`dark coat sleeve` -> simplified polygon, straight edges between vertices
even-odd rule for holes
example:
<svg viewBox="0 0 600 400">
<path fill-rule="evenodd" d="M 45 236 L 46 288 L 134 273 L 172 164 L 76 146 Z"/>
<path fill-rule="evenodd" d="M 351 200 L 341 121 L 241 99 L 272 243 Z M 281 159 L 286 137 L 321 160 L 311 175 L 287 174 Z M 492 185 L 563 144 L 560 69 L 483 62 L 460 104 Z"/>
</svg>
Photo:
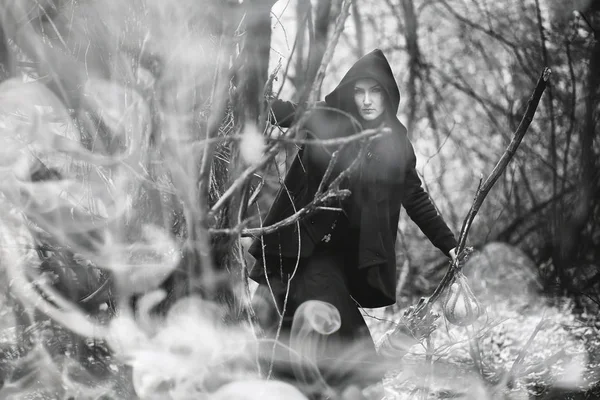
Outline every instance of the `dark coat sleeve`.
<svg viewBox="0 0 600 400">
<path fill-rule="evenodd" d="M 427 192 L 423 189 L 422 184 L 416 170 L 416 159 L 413 149 L 411 159 L 406 172 L 405 183 L 405 194 L 402 203 L 409 216 L 419 227 L 435 247 L 439 248 L 446 256 L 452 248 L 457 247 L 457 242 L 452 232 L 437 211 L 432 202 Z"/>
<path fill-rule="evenodd" d="M 271 104 L 271 110 L 269 114 L 269 121 L 271 124 L 279 126 L 285 128 L 289 128 L 294 120 L 296 110 L 298 106 L 297 104 L 292 102 L 275 99 Z"/>
<path fill-rule="evenodd" d="M 321 101 L 316 103 L 313 108 L 304 112 L 310 113 L 310 118 L 302 125 L 301 130 L 308 138 L 319 139 L 330 139 L 334 138 L 341 133 L 348 134 L 350 130 L 347 131 L 339 128 L 339 115 L 332 113 L 326 103 Z M 335 149 L 332 147 L 326 147 L 316 143 L 302 146 L 305 150 L 302 159 L 303 164 L 309 172 L 310 178 L 319 182 L 328 166 L 332 153 Z M 296 118 L 299 105 L 293 102 L 275 99 L 271 104 L 269 116 L 269 123 L 284 128 L 289 128 Z M 347 158 L 340 157 L 332 172 L 331 179 L 335 178 L 340 173 L 350 164 Z"/>
<path fill-rule="evenodd" d="M 263 223 L 264 226 L 272 225 L 288 217 L 311 202 L 319 185 L 330 155 L 324 147 L 316 145 L 302 145 L 287 173 L 283 185 L 278 192 Z M 314 247 L 315 240 L 319 240 L 323 235 L 322 230 L 330 228 L 334 215 L 330 212 L 316 211 L 309 217 L 303 219 L 297 223 L 280 228 L 275 232 L 256 237 L 248 252 L 257 259 L 262 259 L 263 247 L 266 255 L 273 255 L 296 258 L 298 254 L 302 257 L 308 256 Z M 294 120 L 297 105 L 291 102 L 276 100 L 272 103 L 269 123 L 283 127 L 288 127 Z M 304 128 L 308 134 L 315 131 L 326 130 L 328 118 L 321 117 L 321 113 L 314 113 Z M 257 270 L 255 275 L 253 270 L 250 276 L 255 279 L 261 271 Z"/>
</svg>

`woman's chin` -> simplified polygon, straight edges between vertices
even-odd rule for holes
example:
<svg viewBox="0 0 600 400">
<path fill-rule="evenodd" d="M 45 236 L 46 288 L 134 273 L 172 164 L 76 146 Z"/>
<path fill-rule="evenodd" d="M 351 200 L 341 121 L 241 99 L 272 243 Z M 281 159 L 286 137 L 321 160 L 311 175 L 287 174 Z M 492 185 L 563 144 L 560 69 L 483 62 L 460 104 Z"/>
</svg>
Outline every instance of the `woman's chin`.
<svg viewBox="0 0 600 400">
<path fill-rule="evenodd" d="M 378 118 L 381 114 L 372 113 L 364 114 L 365 113 L 361 114 L 361 116 L 364 120 L 368 121 L 372 121 Z"/>
</svg>

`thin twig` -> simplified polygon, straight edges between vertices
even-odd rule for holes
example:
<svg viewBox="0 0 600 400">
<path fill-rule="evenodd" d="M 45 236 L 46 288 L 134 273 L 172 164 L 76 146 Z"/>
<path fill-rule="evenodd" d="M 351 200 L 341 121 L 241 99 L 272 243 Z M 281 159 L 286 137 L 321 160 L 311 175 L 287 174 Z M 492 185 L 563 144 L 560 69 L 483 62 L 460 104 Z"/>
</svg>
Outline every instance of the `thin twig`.
<svg viewBox="0 0 600 400">
<path fill-rule="evenodd" d="M 270 75 L 265 84 L 263 90 L 263 98 L 268 99 L 268 100 L 260 109 L 260 114 L 258 119 L 259 123 L 258 127 L 259 131 L 263 131 L 265 127 L 270 109 L 275 98 L 271 95 L 273 83 L 276 78 L 277 74 L 281 68 L 281 61 L 279 61 L 274 71 Z"/>
<path fill-rule="evenodd" d="M 275 346 L 279 339 L 283 325 L 283 322 L 285 315 L 287 309 L 289 296 L 291 287 L 291 283 L 297 272 L 299 267 L 300 261 L 300 244 L 301 242 L 300 229 L 297 229 L 298 247 L 298 253 L 296 259 L 296 263 L 293 270 L 292 274 L 288 276 L 286 290 L 283 303 L 279 321 L 278 326 L 275 337 L 275 343 L 272 350 L 270 365 L 268 374 L 267 379 L 271 377 L 273 367 L 275 352 Z M 266 260 L 265 263 L 265 275 L 268 280 L 268 275 L 266 272 Z M 263 250 L 264 253 L 264 247 Z"/>
<path fill-rule="evenodd" d="M 309 138 L 302 139 L 287 136 L 273 137 L 265 137 L 264 140 L 272 143 L 281 142 L 287 144 L 310 145 L 317 145 L 326 147 L 341 146 L 357 140 L 361 140 L 381 133 L 386 134 L 392 131 L 388 128 L 379 129 L 374 128 L 372 129 L 366 129 L 351 135 L 338 138 L 327 139 Z M 243 135 L 237 134 L 233 135 L 212 137 L 206 139 L 196 140 L 188 144 L 195 149 L 199 148 L 204 149 L 206 145 L 211 145 L 219 143 L 225 144 L 229 142 L 240 141 L 244 138 Z M 173 146 L 187 146 L 187 143 L 179 142 L 173 142 Z M 164 141 L 170 141 L 168 138 Z"/>
<path fill-rule="evenodd" d="M 246 237 L 251 236 L 255 236 L 272 233 L 284 227 L 292 224 L 305 217 L 323 204 L 327 203 L 331 200 L 337 198 L 344 198 L 350 195 L 350 191 L 346 190 L 330 190 L 312 201 L 309 205 L 300 209 L 290 216 L 274 224 L 265 227 L 245 229 L 241 230 L 242 236 Z M 235 228 L 230 229 L 211 229 L 210 233 L 231 233 L 240 232 Z"/>
<path fill-rule="evenodd" d="M 468 338 L 469 347 L 470 353 L 478 372 L 483 379 L 484 373 L 483 362 L 480 349 L 479 344 L 476 337 L 471 330 L 469 326 L 466 326 L 465 328 Z"/>
<path fill-rule="evenodd" d="M 261 248 L 261 254 L 263 271 L 265 278 L 265 280 L 273 301 L 273 304 L 280 318 L 282 318 L 283 314 L 279 309 L 277 302 L 277 299 L 273 290 L 270 280 L 267 268 L 267 263 L 265 249 L 263 245 Z M 262 225 L 262 217 L 260 220 L 261 227 Z"/>
<path fill-rule="evenodd" d="M 287 285 L 281 312 L 280 317 L 277 328 L 271 353 L 269 368 L 268 373 L 266 379 L 269 380 L 272 375 L 274 365 L 275 355 L 277 344 L 279 341 L 279 339 L 283 325 L 284 317 L 286 310 L 290 291 L 291 283 L 291 279 L 288 279 Z"/>
<path fill-rule="evenodd" d="M 352 142 L 368 138 L 372 136 L 391 133 L 390 128 L 374 128 L 372 129 L 366 129 L 357 133 L 339 138 L 327 139 L 302 139 L 283 137 L 267 138 L 268 141 L 279 141 L 291 144 L 313 144 L 327 147 L 334 146 L 339 146 L 346 145 Z"/>
<path fill-rule="evenodd" d="M 420 389 L 420 399 L 426 400 L 428 397 L 431 385 L 431 381 L 434 375 L 433 370 L 434 366 L 433 359 L 434 348 L 432 339 L 429 334 L 426 338 L 426 362 L 428 366 L 427 372 L 425 377 L 423 386 Z"/>
<path fill-rule="evenodd" d="M 196 241 L 199 245 L 198 255 L 202 271 L 208 281 L 212 280 L 213 266 L 208 235 L 204 234 L 208 227 L 208 206 L 211 164 L 216 145 L 212 144 L 205 146 L 202 156 L 200 169 L 197 184 L 197 205 L 198 215 L 190 215 L 190 210 L 186 210 L 186 223 L 188 227 L 188 243 Z M 224 69 L 222 60 L 225 50 L 223 35 L 221 35 L 210 96 L 211 106 L 210 115 L 205 123 L 204 130 L 208 139 L 217 135 L 219 127 L 226 109 L 226 98 L 225 91 L 229 76 Z M 186 266 L 190 275 L 190 288 L 198 283 L 194 281 L 199 278 L 194 270 L 194 265 Z"/>
<path fill-rule="evenodd" d="M 566 349 L 562 348 L 547 358 L 540 362 L 531 365 L 525 369 L 519 368 L 519 370 L 514 372 L 515 375 L 511 376 L 517 379 L 521 377 L 525 377 L 531 374 L 540 372 L 541 371 L 560 362 L 564 362 L 565 359 L 569 359 L 573 357 L 572 355 L 566 355 Z"/>
<path fill-rule="evenodd" d="M 546 324 L 547 320 L 544 314 L 540 321 L 536 326 L 534 330 L 526 343 L 520 351 L 517 357 L 513 363 L 506 377 L 506 381 L 510 382 L 515 375 L 519 372 L 523 361 L 536 336 L 539 332 Z"/>
<path fill-rule="evenodd" d="M 317 195 L 324 192 L 325 187 L 328 180 L 332 173 L 341 152 L 345 147 L 344 145 L 333 152 L 330 158 L 330 161 L 316 192 Z"/>
</svg>

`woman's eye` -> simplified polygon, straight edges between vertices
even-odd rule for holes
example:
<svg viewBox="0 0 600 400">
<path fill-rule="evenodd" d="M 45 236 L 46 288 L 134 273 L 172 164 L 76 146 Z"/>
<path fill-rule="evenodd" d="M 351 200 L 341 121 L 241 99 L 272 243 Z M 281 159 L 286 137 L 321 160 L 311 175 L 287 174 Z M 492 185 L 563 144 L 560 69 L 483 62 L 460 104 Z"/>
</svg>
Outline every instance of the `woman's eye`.
<svg viewBox="0 0 600 400">
<path fill-rule="evenodd" d="M 382 89 L 378 87 L 375 88 L 374 89 L 373 87 L 372 92 L 376 93 L 380 93 Z"/>
</svg>

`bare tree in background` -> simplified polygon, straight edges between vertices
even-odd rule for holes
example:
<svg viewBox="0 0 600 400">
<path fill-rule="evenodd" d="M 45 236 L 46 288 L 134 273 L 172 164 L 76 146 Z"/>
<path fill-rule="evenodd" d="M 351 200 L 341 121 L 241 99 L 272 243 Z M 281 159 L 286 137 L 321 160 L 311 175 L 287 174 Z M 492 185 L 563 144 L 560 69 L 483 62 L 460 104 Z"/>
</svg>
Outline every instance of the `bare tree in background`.
<svg viewBox="0 0 600 400">
<path fill-rule="evenodd" d="M 328 41 L 330 29 L 334 20 L 332 14 L 333 3 L 339 2 L 339 0 L 333 0 L 301 1 L 296 1 L 296 24 L 298 31 L 296 38 L 295 48 L 295 68 L 292 82 L 299 92 L 315 79 L 317 71 L 321 63 Z"/>
<path fill-rule="evenodd" d="M 397 55 L 405 67 L 398 70 L 405 87 L 405 106 L 402 113 L 417 146 L 425 149 L 425 183 L 445 215 L 463 215 L 466 205 L 459 194 L 474 190 L 479 170 L 483 173 L 509 138 L 504 132 L 515 129 L 526 99 L 519 89 L 535 83 L 537 71 L 547 65 L 558 75 L 548 92 L 539 120 L 532 128 L 530 139 L 524 142 L 514 165 L 497 186 L 474 227 L 476 246 L 497 240 L 519 245 L 540 265 L 550 262 L 552 267 L 543 272 L 549 290 L 558 285 L 578 297 L 584 287 L 592 288 L 585 281 L 598 282 L 592 260 L 598 260 L 596 237 L 598 227 L 593 216 L 597 206 L 594 194 L 598 188 L 598 165 L 594 161 L 597 157 L 597 109 L 595 61 L 598 10 L 595 2 L 579 2 L 568 5 L 560 2 L 541 3 L 534 0 L 501 5 L 488 1 L 473 3 L 450 0 L 435 2 L 407 0 L 388 0 L 378 7 L 361 6 L 361 20 L 374 37 L 382 37 L 376 33 L 396 26 L 396 34 L 372 44 Z M 411 252 L 425 255 L 427 265 L 436 258 L 413 237 L 419 233 L 407 232 L 406 238 L 411 241 Z M 585 266 L 585 278 L 575 273 L 576 265 Z"/>
<path fill-rule="evenodd" d="M 137 390 L 149 395 L 172 386 L 170 365 L 186 365 L 186 377 L 204 389 L 224 383 L 219 371 L 237 373 L 239 364 L 252 376 L 262 376 L 249 352 L 211 360 L 215 348 L 225 354 L 257 339 L 244 330 L 251 325 L 242 238 L 294 223 L 325 203 L 323 195 L 279 226 L 261 227 L 260 197 L 262 185 L 280 170 L 274 161 L 285 147 L 305 144 L 294 127 L 283 134 L 266 124 L 273 71 L 268 71 L 273 0 L 186 0 L 170 3 L 161 0 L 113 1 L 0 1 L 0 192 L 0 282 L 16 301 L 20 350 L 1 354 L 0 370 L 28 372 L 10 375 L 0 397 L 38 385 L 64 392 L 62 369 L 82 372 L 95 367 L 84 362 L 106 343 L 116 355 L 131 360 L 148 349 L 169 357 L 170 363 L 138 363 L 136 383 L 152 382 Z M 292 78 L 299 98 L 311 101 L 318 97 L 324 71 L 350 6 L 356 38 L 348 37 L 354 59 L 375 46 L 407 63 L 402 73 L 406 95 L 405 118 L 413 139 L 422 139 L 425 179 L 441 210 L 458 223 L 468 206 L 464 193 L 472 193 L 479 172 L 491 166 L 517 124 L 527 99 L 521 88 L 532 86 L 543 66 L 550 63 L 557 81 L 515 159 L 516 164 L 491 193 L 471 234 L 477 247 L 495 239 L 518 244 L 542 266 L 549 289 L 557 285 L 574 295 L 585 294 L 600 304 L 600 186 L 598 136 L 600 76 L 600 5 L 584 1 L 575 30 L 562 2 L 513 1 L 510 7 L 492 2 L 393 0 L 381 1 L 298 0 Z M 414 232 L 406 231 L 403 248 L 424 265 L 435 261 Z M 42 320 L 70 330 L 67 341 L 45 342 Z M 202 303 L 194 312 L 208 330 L 175 315 Z M 107 361 L 90 381 L 109 375 L 117 376 Z M 427 282 L 403 275 L 418 291 L 427 292 Z M 373 43 L 390 25 L 397 29 L 387 40 Z M 177 331 L 162 330 L 174 321 L 185 322 Z M 202 365 L 186 362 L 201 352 Z M 352 139 L 364 142 L 376 131 Z M 81 390 L 100 390 L 77 382 Z M 142 370 L 145 365 L 164 369 Z M 88 354 L 89 340 L 96 340 Z"/>
</svg>

